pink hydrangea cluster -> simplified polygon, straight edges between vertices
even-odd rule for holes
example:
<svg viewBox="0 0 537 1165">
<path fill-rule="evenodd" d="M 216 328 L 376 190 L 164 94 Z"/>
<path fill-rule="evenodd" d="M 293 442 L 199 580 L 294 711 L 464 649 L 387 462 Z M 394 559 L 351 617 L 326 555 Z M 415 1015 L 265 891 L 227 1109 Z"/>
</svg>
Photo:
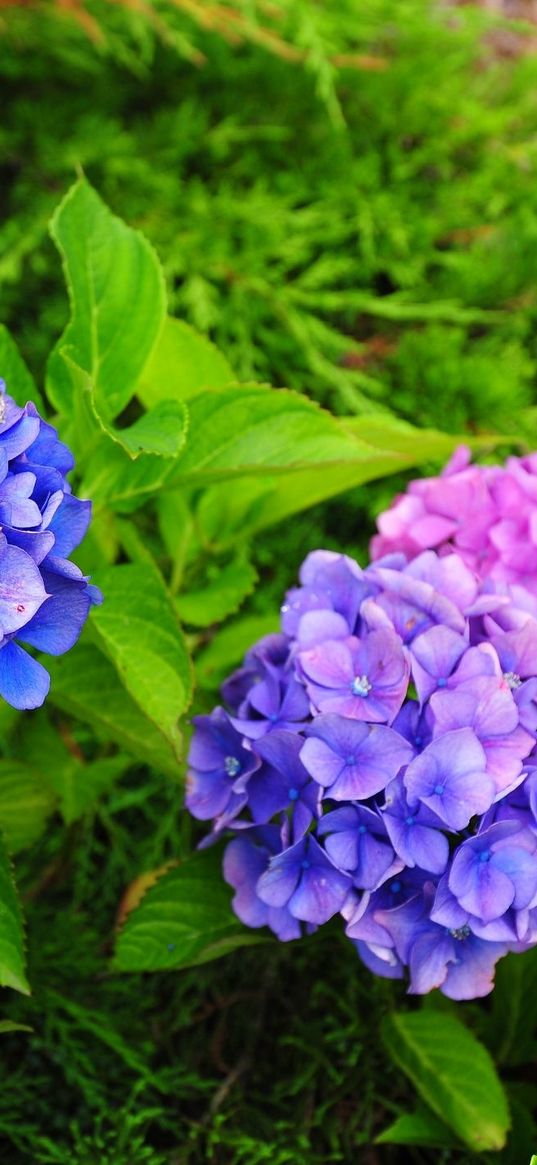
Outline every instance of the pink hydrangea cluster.
<svg viewBox="0 0 537 1165">
<path fill-rule="evenodd" d="M 460 446 L 440 476 L 412 481 L 405 494 L 399 496 L 391 507 L 377 518 L 378 533 L 371 541 L 371 555 L 374 560 L 393 552 L 403 552 L 409 560 L 427 549 L 434 549 L 441 555 L 455 551 L 481 579 L 491 578 L 495 583 L 508 584 L 519 605 L 535 613 L 537 609 L 537 453 L 520 458 L 510 456 L 503 466 L 478 466 L 471 463 L 470 449 Z"/>
</svg>

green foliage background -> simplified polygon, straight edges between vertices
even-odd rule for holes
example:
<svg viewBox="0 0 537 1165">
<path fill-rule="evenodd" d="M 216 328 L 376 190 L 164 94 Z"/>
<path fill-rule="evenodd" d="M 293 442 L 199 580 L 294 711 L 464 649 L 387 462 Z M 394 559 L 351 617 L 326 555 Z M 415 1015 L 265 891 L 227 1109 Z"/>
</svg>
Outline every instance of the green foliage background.
<svg viewBox="0 0 537 1165">
<path fill-rule="evenodd" d="M 163 264 L 171 311 L 214 339 L 240 378 L 299 389 L 339 414 L 361 418 L 357 433 L 389 427 L 388 409 L 404 420 L 448 433 L 496 433 L 534 443 L 537 232 L 537 58 L 524 53 L 506 61 L 498 52 L 500 29 L 470 7 L 454 11 L 425 0 L 342 0 L 336 5 L 287 0 L 277 20 L 263 4 L 235 5 L 243 23 L 231 42 L 193 17 L 205 6 L 151 6 L 157 19 L 95 1 L 90 35 L 67 13 L 0 8 L 0 81 L 5 115 L 0 126 L 0 312 L 33 373 L 43 382 L 46 356 L 67 323 L 68 308 L 58 255 L 46 230 L 50 216 L 81 170 L 113 211 L 152 240 Z M 0 1145 L 6 1161 L 117 1165 L 278 1165 L 335 1162 L 369 1165 L 469 1165 L 477 1161 L 526 1162 L 536 1144 L 535 1091 L 527 1070 L 535 1049 L 528 999 L 535 997 L 536 961 L 506 962 L 493 1003 L 457 1007 L 432 999 L 424 1008 L 462 1017 L 494 1055 L 508 1089 L 514 1133 L 500 1153 L 476 1153 L 428 1116 L 424 1146 L 413 1128 L 402 1147 L 372 1141 L 399 1115 L 416 1109 L 415 1090 L 393 1052 L 384 1020 L 390 1007 L 409 1008 L 401 989 L 369 976 L 335 925 L 305 944 L 246 948 L 194 970 L 120 976 L 109 971 L 119 901 L 133 878 L 189 854 L 197 836 L 181 811 L 181 782 L 152 768 L 96 755 L 94 735 L 65 701 L 56 721 L 64 748 L 59 753 L 38 717 L 24 732 L 2 711 L 8 759 L 31 766 L 50 745 L 62 818 L 53 815 L 45 831 L 16 837 L 17 875 L 26 913 L 31 1000 L 3 991 L 5 1019 L 33 1028 L 1 1035 Z M 405 481 L 404 475 L 361 486 L 268 530 L 258 523 L 237 567 L 231 514 L 226 545 L 214 538 L 221 516 L 213 496 L 198 517 L 205 541 L 184 522 L 184 557 L 164 502 L 158 517 L 178 606 L 198 655 L 199 704 L 211 705 L 221 673 L 269 624 L 303 556 L 314 546 L 338 547 L 364 558 L 375 515 Z M 145 511 L 135 527 L 116 514 L 111 550 L 98 519 L 85 566 L 119 551 L 148 571 L 159 550 Z M 29 783 L 27 797 L 44 822 L 54 802 Z M 75 780 L 79 761 L 86 761 L 87 803 Z M 95 619 L 97 642 L 110 650 L 110 628 Z M 215 636 L 224 594 L 231 627 Z M 439 443 L 423 455 L 436 468 L 445 452 Z M 204 616 L 210 585 L 216 591 L 214 618 Z M 55 676 L 60 705 L 70 677 Z M 78 415 L 72 414 L 68 436 L 76 448 Z M 295 52 L 282 57 L 281 40 Z"/>
</svg>

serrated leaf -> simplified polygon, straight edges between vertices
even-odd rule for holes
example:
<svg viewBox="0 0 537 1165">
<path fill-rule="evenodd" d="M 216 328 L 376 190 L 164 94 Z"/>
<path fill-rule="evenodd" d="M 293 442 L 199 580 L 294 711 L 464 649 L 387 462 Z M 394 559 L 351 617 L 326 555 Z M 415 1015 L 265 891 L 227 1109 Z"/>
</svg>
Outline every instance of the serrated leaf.
<svg viewBox="0 0 537 1165">
<path fill-rule="evenodd" d="M 26 976 L 25 967 L 23 928 L 22 917 L 17 893 L 10 863 L 3 840 L 0 840 L 0 986 L 12 988 L 24 994 L 30 994 L 30 989 Z"/>
<path fill-rule="evenodd" d="M 421 1097 L 437 1116 L 447 1124 L 463 1142 L 475 1151 L 498 1150 L 504 1146 L 510 1122 L 506 1096 L 489 1053 L 463 1023 L 441 1012 L 432 1010 L 410 1013 L 391 1013 L 383 1024 L 383 1039 L 391 1057 L 413 1083 Z"/>
<path fill-rule="evenodd" d="M 140 763 L 150 764 L 158 770 L 176 776 L 181 741 L 174 739 L 173 744 L 143 713 L 124 688 L 113 665 L 97 648 L 80 644 L 64 656 L 50 660 L 47 665 L 52 677 L 52 685 L 49 699 L 59 708 L 92 725 L 99 739 L 116 742 Z"/>
<path fill-rule="evenodd" d="M 237 385 L 215 391 L 207 391 L 189 401 L 190 422 L 189 439 L 169 480 L 171 485 L 184 481 L 205 483 L 230 477 L 274 471 L 288 472 L 306 467 L 338 465 L 378 457 L 378 452 L 348 433 L 334 417 L 304 396 L 289 390 L 275 390 L 257 385 Z"/>
<path fill-rule="evenodd" d="M 197 590 L 178 595 L 176 602 L 177 609 L 182 620 L 196 627 L 206 627 L 221 621 L 228 616 L 236 612 L 247 595 L 251 593 L 257 580 L 257 572 L 248 559 L 246 553 L 241 553 L 220 569 L 213 567 L 210 574 L 208 570 L 206 585 Z"/>
<path fill-rule="evenodd" d="M 105 596 L 105 603 L 94 611 L 93 628 L 101 646 L 116 668 L 124 686 L 148 719 L 152 721 L 176 748 L 179 742 L 178 720 L 190 703 L 192 691 L 192 670 L 184 636 L 175 611 L 174 605 L 159 571 L 148 564 L 137 563 L 114 566 L 96 572 L 95 581 Z"/>
<path fill-rule="evenodd" d="M 95 409 L 104 422 L 112 422 L 130 401 L 137 381 L 158 337 L 165 317 L 166 301 L 163 276 L 156 254 L 145 238 L 112 214 L 86 180 L 81 178 L 69 191 L 53 216 L 50 229 L 52 237 L 61 255 L 71 303 L 71 319 L 49 361 L 47 385 L 50 398 L 58 410 L 68 415 L 71 406 L 72 386 L 70 372 L 61 355 L 63 349 L 68 350 L 69 358 L 92 380 Z"/>
<path fill-rule="evenodd" d="M 182 320 L 167 317 L 157 342 L 143 371 L 137 386 L 137 397 L 149 408 L 164 400 L 187 400 L 207 388 L 218 388 L 233 382 L 236 378 L 226 359 L 213 343 Z"/>
<path fill-rule="evenodd" d="M 450 1129 L 429 1110 L 423 1108 L 411 1114 L 402 1114 L 385 1130 L 374 1139 L 376 1144 L 385 1144 L 412 1145 L 435 1148 L 461 1148 L 461 1141 L 454 1137 Z"/>
<path fill-rule="evenodd" d="M 0 373 L 6 384 L 7 391 L 20 406 L 24 406 L 27 402 L 32 401 L 43 415 L 45 415 L 43 401 L 31 374 L 19 352 L 15 342 L 6 327 L 0 324 Z"/>
<path fill-rule="evenodd" d="M 117 971 L 151 971 L 176 969 L 203 963 L 222 956 L 238 947 L 266 941 L 266 937 L 247 931 L 231 911 L 231 892 L 222 878 L 220 850 L 211 849 L 197 853 L 163 875 L 147 892 L 140 905 L 129 914 L 117 940 L 113 966 Z"/>
<path fill-rule="evenodd" d="M 8 759 L 0 761 L 0 830 L 4 836 L 8 850 L 14 853 L 32 844 L 42 833 L 48 818 L 55 808 L 55 798 L 49 786 L 38 771 L 18 761 Z"/>
</svg>

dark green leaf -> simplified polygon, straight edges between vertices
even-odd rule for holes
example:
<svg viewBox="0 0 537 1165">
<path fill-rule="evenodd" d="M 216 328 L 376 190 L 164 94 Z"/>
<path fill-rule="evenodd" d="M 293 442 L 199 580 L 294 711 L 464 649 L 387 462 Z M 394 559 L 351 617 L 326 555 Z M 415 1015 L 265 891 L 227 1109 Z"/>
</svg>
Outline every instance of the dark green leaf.
<svg viewBox="0 0 537 1165">
<path fill-rule="evenodd" d="M 55 808 L 55 798 L 47 782 L 39 771 L 15 760 L 1 760 L 0 765 L 0 829 L 4 835 L 9 850 L 13 853 L 32 844 L 41 834 L 48 818 Z"/>
<path fill-rule="evenodd" d="M 24 994 L 30 994 L 30 989 L 26 978 L 25 969 L 23 927 L 21 911 L 10 862 L 3 841 L 0 840 L 0 986 L 10 987 Z"/>
<path fill-rule="evenodd" d="M 490 1015 L 487 1026 L 488 1042 L 497 1062 L 513 1065 L 533 1062 L 537 1051 L 537 947 L 521 954 L 511 954 L 498 965 Z"/>
</svg>

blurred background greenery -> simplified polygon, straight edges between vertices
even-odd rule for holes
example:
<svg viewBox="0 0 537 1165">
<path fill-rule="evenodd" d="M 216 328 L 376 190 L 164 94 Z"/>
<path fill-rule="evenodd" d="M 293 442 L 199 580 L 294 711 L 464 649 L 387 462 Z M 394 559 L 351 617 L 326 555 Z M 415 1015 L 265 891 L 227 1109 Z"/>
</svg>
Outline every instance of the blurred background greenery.
<svg viewBox="0 0 537 1165">
<path fill-rule="evenodd" d="M 0 281 L 3 315 L 32 370 L 41 376 L 46 354 L 65 323 L 63 281 L 46 227 L 52 211 L 78 171 L 83 170 L 113 210 L 152 239 L 165 266 L 172 310 L 215 339 L 242 377 L 299 388 L 340 413 L 392 410 L 405 419 L 453 432 L 532 432 L 537 366 L 537 38 L 529 3 L 503 13 L 427 0 L 173 0 L 62 0 L 32 4 L 0 0 Z M 6 1015 L 35 1029 L 3 1036 L 4 1082 L 0 1095 L 0 1146 L 7 1165 L 28 1161 L 88 1165 L 262 1165 L 445 1163 L 463 1165 L 478 1158 L 456 1150 L 372 1147 L 373 1138 L 410 1094 L 381 1051 L 378 1030 L 388 988 L 358 967 L 355 953 L 334 927 L 305 947 L 260 948 L 178 976 L 114 978 L 105 971 L 118 904 L 131 879 L 188 849 L 178 789 L 146 772 L 126 777 L 93 814 L 67 832 L 54 825 L 20 866 L 29 921 L 31 979 L 41 984 L 33 1001 L 6 998 Z M 273 613 L 307 549 L 324 544 L 365 554 L 374 516 L 398 487 L 392 479 L 315 510 L 260 540 L 255 553 L 262 582 L 244 610 L 255 618 Z M 535 1143 L 530 1084 L 516 1077 L 510 1082 L 518 1133 L 495 1161 L 525 1163 Z M 480 1028 L 482 1011 L 464 1004 L 471 1023 Z"/>
</svg>

